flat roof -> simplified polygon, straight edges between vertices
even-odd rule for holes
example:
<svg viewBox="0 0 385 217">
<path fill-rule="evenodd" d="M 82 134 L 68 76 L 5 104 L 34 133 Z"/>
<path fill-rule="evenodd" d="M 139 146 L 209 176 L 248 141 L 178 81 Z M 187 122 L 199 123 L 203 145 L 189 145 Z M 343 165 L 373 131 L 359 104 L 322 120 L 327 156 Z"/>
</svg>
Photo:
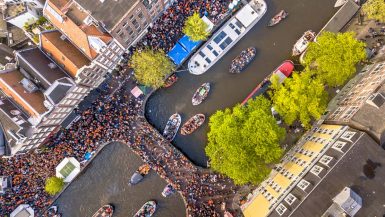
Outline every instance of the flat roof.
<svg viewBox="0 0 385 217">
<path fill-rule="evenodd" d="M 106 29 L 110 31 L 123 17 L 131 8 L 139 0 L 106 0 L 102 3 L 101 1 L 97 0 L 92 1 L 88 0 L 77 0 L 78 4 L 82 6 L 86 10 L 90 11 L 93 17 L 104 24 Z"/>
<path fill-rule="evenodd" d="M 301 217 L 316 216 L 321 216 L 333 203 L 333 198 L 341 192 L 345 187 L 349 187 L 361 197 L 363 201 L 363 206 L 358 212 L 356 216 L 382 216 L 385 212 L 385 190 L 384 186 L 385 174 L 385 170 L 381 167 L 385 165 L 385 151 L 369 136 L 365 133 L 359 133 L 362 135 L 340 159 L 317 185 L 319 178 L 310 172 L 303 177 L 313 185 L 316 184 L 299 207 L 292 212 L 291 216 Z M 304 196 L 304 192 L 297 188 L 290 192 L 298 197 Z M 332 156 L 339 155 L 335 149 L 329 149 L 325 155 Z"/>
</svg>

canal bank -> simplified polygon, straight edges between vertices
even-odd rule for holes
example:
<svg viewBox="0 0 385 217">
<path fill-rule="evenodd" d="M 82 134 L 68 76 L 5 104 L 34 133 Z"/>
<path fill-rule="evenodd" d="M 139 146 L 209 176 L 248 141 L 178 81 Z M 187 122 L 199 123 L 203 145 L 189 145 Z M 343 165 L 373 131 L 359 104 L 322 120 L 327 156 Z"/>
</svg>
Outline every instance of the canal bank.
<svg viewBox="0 0 385 217">
<path fill-rule="evenodd" d="M 258 84 L 280 64 L 283 60 L 291 58 L 290 54 L 293 45 L 304 32 L 309 29 L 318 32 L 333 15 L 338 9 L 334 8 L 334 0 L 321 1 L 317 0 L 309 0 L 305 1 L 299 0 L 285 1 L 274 0 L 270 1 L 266 1 L 268 9 L 264 17 L 248 33 L 243 39 L 239 42 L 220 60 L 208 71 L 202 75 L 197 76 L 190 74 L 186 71 L 178 73 L 179 79 L 172 87 L 158 90 L 153 93 L 148 99 L 145 107 L 146 111 L 145 115 L 147 119 L 161 133 L 168 119 L 173 113 L 177 112 L 181 114 L 183 123 L 192 116 L 198 113 L 204 113 L 207 117 L 218 110 L 234 106 L 236 103 L 240 103 L 254 88 Z M 191 135 L 187 136 L 177 135 L 173 143 L 178 148 L 196 164 L 202 166 L 206 166 L 207 158 L 204 151 L 207 141 L 206 135 L 208 130 L 207 121 L 203 126 Z M 249 66 L 245 71 L 237 75 L 230 74 L 228 70 L 231 60 L 237 56 L 241 51 L 250 46 L 256 47 L 257 51 L 256 59 Z M 191 106 L 191 98 L 195 90 L 204 82 L 211 82 L 212 89 L 206 101 L 197 106 Z M 281 23 L 274 27 L 268 29 L 266 26 L 271 17 L 275 15 L 280 9 L 284 9 L 289 13 L 289 17 Z"/>
<path fill-rule="evenodd" d="M 58 198 L 54 203 L 59 207 L 59 212 L 63 213 L 63 217 L 82 217 L 90 216 L 106 203 L 112 203 L 115 207 L 115 211 L 114 216 L 120 217 L 133 216 L 138 209 L 148 200 L 156 200 L 159 204 L 159 208 L 156 213 L 156 216 L 173 216 L 177 217 L 186 215 L 185 205 L 180 194 L 175 194 L 167 198 L 161 196 L 162 189 L 168 183 L 153 171 L 152 169 L 142 182 L 134 186 L 128 186 L 128 180 L 135 171 L 143 162 L 127 145 L 116 142 L 106 145 L 82 172 L 66 189 Z"/>
</svg>

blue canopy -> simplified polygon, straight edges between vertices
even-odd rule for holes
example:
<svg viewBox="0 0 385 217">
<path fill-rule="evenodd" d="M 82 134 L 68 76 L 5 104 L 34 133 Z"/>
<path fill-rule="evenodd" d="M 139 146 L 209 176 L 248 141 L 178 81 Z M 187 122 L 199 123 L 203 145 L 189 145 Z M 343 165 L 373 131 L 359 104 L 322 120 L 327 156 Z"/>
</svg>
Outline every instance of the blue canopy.
<svg viewBox="0 0 385 217">
<path fill-rule="evenodd" d="M 193 51 L 202 41 L 195 41 L 195 42 L 191 40 L 190 39 L 187 35 L 184 35 L 179 41 L 179 42 L 189 53 Z"/>
<path fill-rule="evenodd" d="M 172 61 L 177 65 L 179 65 L 189 56 L 189 52 L 187 52 L 178 42 L 167 54 Z"/>
</svg>

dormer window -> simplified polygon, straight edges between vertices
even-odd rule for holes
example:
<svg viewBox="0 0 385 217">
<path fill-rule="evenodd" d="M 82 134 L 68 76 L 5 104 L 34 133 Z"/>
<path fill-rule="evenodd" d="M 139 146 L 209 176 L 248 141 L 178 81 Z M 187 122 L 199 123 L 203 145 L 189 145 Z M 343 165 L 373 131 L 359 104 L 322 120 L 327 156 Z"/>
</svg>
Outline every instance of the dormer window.
<svg viewBox="0 0 385 217">
<path fill-rule="evenodd" d="M 284 200 L 290 205 L 292 205 L 297 198 L 292 194 L 290 192 Z"/>
<path fill-rule="evenodd" d="M 350 141 L 356 133 L 355 132 L 347 131 L 340 137 L 343 139 Z"/>
<path fill-rule="evenodd" d="M 319 162 L 327 166 L 328 166 L 328 165 L 331 161 L 333 158 L 333 157 L 326 155 L 324 155 L 320 160 Z"/>
<path fill-rule="evenodd" d="M 311 170 L 310 172 L 317 176 L 319 176 L 320 172 L 321 173 L 323 169 L 321 166 L 315 165 Z"/>
<path fill-rule="evenodd" d="M 342 150 L 342 149 L 346 144 L 346 142 L 338 141 L 337 141 L 333 144 L 332 148 L 338 151 L 344 152 Z"/>
<path fill-rule="evenodd" d="M 287 209 L 281 202 L 276 209 L 275 209 L 280 216 L 282 216 L 286 211 Z"/>
<path fill-rule="evenodd" d="M 99 38 L 94 36 L 88 36 L 88 40 L 90 45 L 95 51 L 99 53 L 105 46 L 106 48 L 106 44 Z"/>
<path fill-rule="evenodd" d="M 297 184 L 299 185 L 297 185 L 300 189 L 305 191 L 306 189 L 310 184 L 309 182 L 303 179 Z"/>
</svg>

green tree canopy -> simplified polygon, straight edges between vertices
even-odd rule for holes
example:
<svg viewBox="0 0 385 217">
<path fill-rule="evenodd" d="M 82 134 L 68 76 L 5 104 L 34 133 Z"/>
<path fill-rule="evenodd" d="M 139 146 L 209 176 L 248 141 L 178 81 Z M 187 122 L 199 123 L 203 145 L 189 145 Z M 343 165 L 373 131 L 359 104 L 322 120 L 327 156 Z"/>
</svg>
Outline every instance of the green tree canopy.
<svg viewBox="0 0 385 217">
<path fill-rule="evenodd" d="M 202 18 L 200 18 L 199 13 L 195 12 L 193 15 L 187 18 L 184 24 L 183 31 L 183 33 L 190 37 L 191 40 L 194 41 L 206 40 L 208 37 L 210 33 L 207 31 L 208 25 L 204 22 Z"/>
<path fill-rule="evenodd" d="M 131 58 L 130 63 L 131 67 L 133 68 L 135 77 L 138 81 L 140 83 L 144 85 L 149 86 L 153 88 L 157 88 L 161 87 L 164 83 L 165 76 L 169 74 L 174 70 L 174 66 L 170 59 L 166 57 L 165 53 L 162 51 L 155 51 L 150 49 L 146 49 L 139 52 L 137 50 Z"/>
<path fill-rule="evenodd" d="M 317 42 L 311 42 L 304 57 L 305 65 L 310 66 L 316 65 L 317 70 L 320 76 L 324 81 L 327 84 L 331 86 L 336 86 L 344 84 L 356 71 L 356 64 L 366 58 L 365 43 L 358 41 L 353 32 L 339 33 L 324 32 L 317 38 Z"/>
<path fill-rule="evenodd" d="M 385 22 L 385 1 L 383 0 L 367 0 L 365 4 L 363 5 L 362 9 L 369 19 L 373 19 L 378 20 L 382 22 Z"/>
<path fill-rule="evenodd" d="M 310 127 L 310 122 L 312 119 L 319 119 L 326 109 L 328 101 L 328 93 L 324 90 L 324 85 L 321 80 L 315 77 L 315 72 L 308 69 L 306 69 L 300 74 L 294 72 L 292 77 L 285 80 L 284 84 L 276 84 L 271 86 L 274 88 L 271 94 L 273 105 L 276 110 L 282 117 L 285 122 L 289 125 L 293 124 L 294 121 L 298 120 L 306 127 Z"/>
<path fill-rule="evenodd" d="M 232 109 L 226 109 L 223 111 L 218 111 L 210 117 L 209 125 L 210 129 L 208 136 L 208 144 L 205 149 L 206 153 L 209 158 L 212 169 L 228 176 L 233 179 L 236 184 L 244 184 L 248 183 L 259 184 L 271 171 L 270 164 L 275 163 L 280 159 L 283 153 L 279 143 L 285 136 L 285 130 L 277 125 L 276 121 L 271 114 L 271 106 L 270 101 L 263 97 L 259 97 L 255 100 L 249 100 L 247 106 L 241 107 L 239 104 Z"/>
<path fill-rule="evenodd" d="M 45 190 L 48 194 L 52 195 L 56 195 L 58 193 L 62 190 L 64 186 L 64 182 L 62 178 L 59 178 L 55 176 L 54 176 L 47 178 L 45 185 Z"/>
</svg>

